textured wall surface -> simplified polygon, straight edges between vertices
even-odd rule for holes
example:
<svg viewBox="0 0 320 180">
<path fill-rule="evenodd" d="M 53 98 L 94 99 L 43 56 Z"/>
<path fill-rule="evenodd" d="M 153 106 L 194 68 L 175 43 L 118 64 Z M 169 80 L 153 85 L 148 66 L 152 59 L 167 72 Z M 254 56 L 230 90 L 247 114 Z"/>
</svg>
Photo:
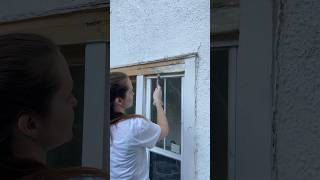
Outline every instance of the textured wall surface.
<svg viewBox="0 0 320 180">
<path fill-rule="evenodd" d="M 111 56 L 111 67 L 168 57 L 193 52 L 199 52 L 199 58 L 198 70 L 196 76 L 196 122 L 196 132 L 195 136 L 196 142 L 196 150 L 195 154 L 196 162 L 196 179 L 201 180 L 209 179 L 210 171 L 210 101 L 210 94 L 209 90 L 210 86 L 210 37 L 210 4 L 209 0 L 151 0 L 147 1 L 129 0 L 111 0 L 111 46 L 110 50 Z"/>
<path fill-rule="evenodd" d="M 85 9 L 97 7 L 104 6 L 110 2 L 109 0 L 30 0 L 26 1 L 16 0 L 0 0 L 0 22 L 6 22 L 19 20 L 48 15 L 67 12 L 76 10 L 81 9 Z"/>
<path fill-rule="evenodd" d="M 276 150 L 274 162 L 275 168 L 275 179 L 280 180 L 320 180 L 320 81 L 320 24 L 319 20 L 320 8 L 320 1 L 316 0 L 296 0 L 284 1 L 280 7 L 280 32 L 279 37 L 278 56 L 276 60 L 277 66 L 277 79 L 278 85 L 276 91 L 276 105 L 275 120 Z"/>
</svg>

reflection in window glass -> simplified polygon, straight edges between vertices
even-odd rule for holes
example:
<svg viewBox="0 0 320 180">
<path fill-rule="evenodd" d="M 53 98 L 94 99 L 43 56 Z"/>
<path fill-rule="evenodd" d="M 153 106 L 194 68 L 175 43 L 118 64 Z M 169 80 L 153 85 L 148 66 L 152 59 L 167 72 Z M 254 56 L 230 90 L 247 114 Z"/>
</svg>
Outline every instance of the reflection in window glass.
<svg viewBox="0 0 320 180">
<path fill-rule="evenodd" d="M 128 114 L 135 114 L 135 110 L 136 106 L 135 103 L 136 105 L 136 95 L 135 95 L 134 94 L 132 107 L 129 108 L 125 110 L 125 113 Z M 132 83 L 133 88 L 133 92 L 136 94 L 136 80 L 136 76 L 131 76 L 129 77 Z"/>
<path fill-rule="evenodd" d="M 181 78 L 167 78 L 166 81 L 166 112 L 168 119 L 169 126 L 171 130 L 167 137 L 166 138 L 166 145 L 165 149 L 180 154 L 181 138 Z"/>
<path fill-rule="evenodd" d="M 181 175 L 180 172 L 180 168 L 181 164 L 180 161 L 174 159 L 168 158 L 164 156 L 151 152 L 150 153 L 150 170 L 149 172 L 150 176 L 150 180 L 180 180 Z"/>
<path fill-rule="evenodd" d="M 163 149 L 179 154 L 180 154 L 181 140 L 181 77 L 170 77 L 166 78 L 160 78 L 160 85 L 162 88 L 163 99 L 164 107 L 167 117 L 170 129 L 168 136 L 163 140 L 159 141 L 156 146 Z M 151 120 L 156 123 L 157 119 L 156 114 L 156 108 L 151 104 Z M 157 79 L 152 79 L 151 82 L 151 98 L 153 93 L 153 92 L 156 87 Z"/>
<path fill-rule="evenodd" d="M 157 81 L 156 79 L 152 79 L 151 82 L 151 90 L 150 94 L 151 100 L 152 102 L 150 104 L 151 108 L 150 106 L 151 112 L 151 116 L 150 116 L 152 121 L 155 123 L 157 123 L 157 114 L 155 106 L 153 104 L 153 93 L 157 85 Z M 158 141 L 156 145 L 157 147 L 164 148 L 164 140 L 160 140 L 162 141 Z M 160 79 L 159 83 L 162 89 L 162 94 L 164 98 L 164 87 L 163 89 L 164 80 L 162 79 Z M 163 102 L 163 99 L 162 100 Z"/>
<path fill-rule="evenodd" d="M 77 106 L 74 113 L 73 136 L 72 140 L 69 142 L 49 152 L 47 157 L 48 161 L 48 165 L 51 167 L 58 168 L 74 166 L 81 166 L 82 156 L 82 147 L 83 125 L 83 117 L 84 95 L 84 65 L 80 65 L 76 66 L 70 66 L 70 72 L 72 76 L 74 82 L 73 95 L 77 98 L 78 102 Z"/>
</svg>

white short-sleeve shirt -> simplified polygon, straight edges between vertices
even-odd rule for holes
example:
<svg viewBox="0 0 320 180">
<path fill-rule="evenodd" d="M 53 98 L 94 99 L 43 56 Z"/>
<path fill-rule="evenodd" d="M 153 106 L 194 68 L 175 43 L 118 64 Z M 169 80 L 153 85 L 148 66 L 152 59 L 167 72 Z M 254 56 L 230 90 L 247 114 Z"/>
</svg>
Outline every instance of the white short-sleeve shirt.
<svg viewBox="0 0 320 180">
<path fill-rule="evenodd" d="M 160 136 L 161 131 L 160 126 L 154 123 L 149 120 L 137 117 L 138 118 L 133 118 L 122 121 L 114 125 L 111 125 L 110 154 L 110 180 L 149 180 L 149 169 L 147 166 L 147 157 L 146 148 L 150 148 L 154 147 Z"/>
</svg>

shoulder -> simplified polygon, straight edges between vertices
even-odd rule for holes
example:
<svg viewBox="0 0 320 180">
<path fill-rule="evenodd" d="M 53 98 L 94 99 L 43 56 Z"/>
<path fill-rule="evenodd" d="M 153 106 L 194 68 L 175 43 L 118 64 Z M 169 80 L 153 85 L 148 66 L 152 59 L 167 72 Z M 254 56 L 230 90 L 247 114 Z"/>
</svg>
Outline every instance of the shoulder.
<svg viewBox="0 0 320 180">
<path fill-rule="evenodd" d="M 130 129 L 134 132 L 133 133 L 138 135 L 147 131 L 157 131 L 157 129 L 160 129 L 159 125 L 156 124 L 151 121 L 145 117 L 141 115 L 133 114 L 129 114 L 131 115 L 126 115 L 121 118 L 121 120 L 116 124 L 118 124 L 128 130 Z"/>
<path fill-rule="evenodd" d="M 135 130 L 138 135 L 141 134 L 149 134 L 149 133 L 153 134 L 160 130 L 160 126 L 158 124 L 154 123 L 148 119 L 139 117 L 136 117 L 131 120 Z"/>
<path fill-rule="evenodd" d="M 126 116 L 122 119 L 136 119 L 143 120 L 147 120 L 147 118 L 142 115 L 136 114 L 131 114 L 127 115 L 124 115 Z"/>
<path fill-rule="evenodd" d="M 152 122 L 145 117 L 141 115 L 139 115 L 133 114 L 135 115 L 130 115 L 128 119 L 126 120 L 127 122 L 128 123 L 134 127 L 134 129 L 138 129 L 136 130 L 140 131 L 150 125 Z"/>
<path fill-rule="evenodd" d="M 120 122 L 121 122 L 133 119 L 143 119 L 147 120 L 146 119 L 144 116 L 136 114 L 130 114 L 126 115 L 123 115 L 114 119 L 111 120 L 111 125 L 116 124 Z"/>
<path fill-rule="evenodd" d="M 139 132 L 151 123 L 153 123 L 142 115 L 133 114 L 129 114 L 131 115 L 124 115 L 120 117 L 118 118 L 120 119 L 114 119 L 112 123 L 112 129 L 114 129 L 130 132 L 137 133 Z"/>
</svg>

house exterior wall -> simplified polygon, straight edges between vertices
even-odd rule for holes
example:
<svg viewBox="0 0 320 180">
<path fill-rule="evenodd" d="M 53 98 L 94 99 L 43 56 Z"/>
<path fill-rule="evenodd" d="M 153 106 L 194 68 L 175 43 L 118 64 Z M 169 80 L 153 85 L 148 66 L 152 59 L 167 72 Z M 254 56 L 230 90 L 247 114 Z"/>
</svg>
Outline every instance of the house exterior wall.
<svg viewBox="0 0 320 180">
<path fill-rule="evenodd" d="M 122 0 L 124 1 L 111 0 L 111 17 L 110 24 L 111 44 L 110 51 L 111 55 L 110 66 L 112 67 L 159 59 L 172 56 L 193 52 L 198 52 L 199 57 L 198 59 L 196 77 L 196 107 L 194 110 L 196 114 L 195 135 L 195 171 L 196 179 L 201 180 L 209 179 L 210 175 L 210 84 L 210 0 L 165 0 L 159 1 L 155 0 L 149 1 L 144 1 Z"/>
<path fill-rule="evenodd" d="M 318 16 L 320 13 L 320 1 L 313 0 L 309 1 L 299 0 L 292 0 L 288 1 L 282 1 L 278 6 L 278 24 L 276 40 L 277 42 L 275 64 L 276 64 L 275 73 L 276 79 L 275 100 L 275 115 L 274 119 L 275 127 L 275 145 L 274 174 L 277 180 L 282 180 L 289 179 L 293 180 L 304 179 L 313 180 L 320 179 L 320 153 L 319 149 L 320 145 L 320 133 L 319 129 L 320 125 L 320 113 L 319 109 L 320 101 L 320 38 L 319 33 L 320 25 Z"/>
</svg>

